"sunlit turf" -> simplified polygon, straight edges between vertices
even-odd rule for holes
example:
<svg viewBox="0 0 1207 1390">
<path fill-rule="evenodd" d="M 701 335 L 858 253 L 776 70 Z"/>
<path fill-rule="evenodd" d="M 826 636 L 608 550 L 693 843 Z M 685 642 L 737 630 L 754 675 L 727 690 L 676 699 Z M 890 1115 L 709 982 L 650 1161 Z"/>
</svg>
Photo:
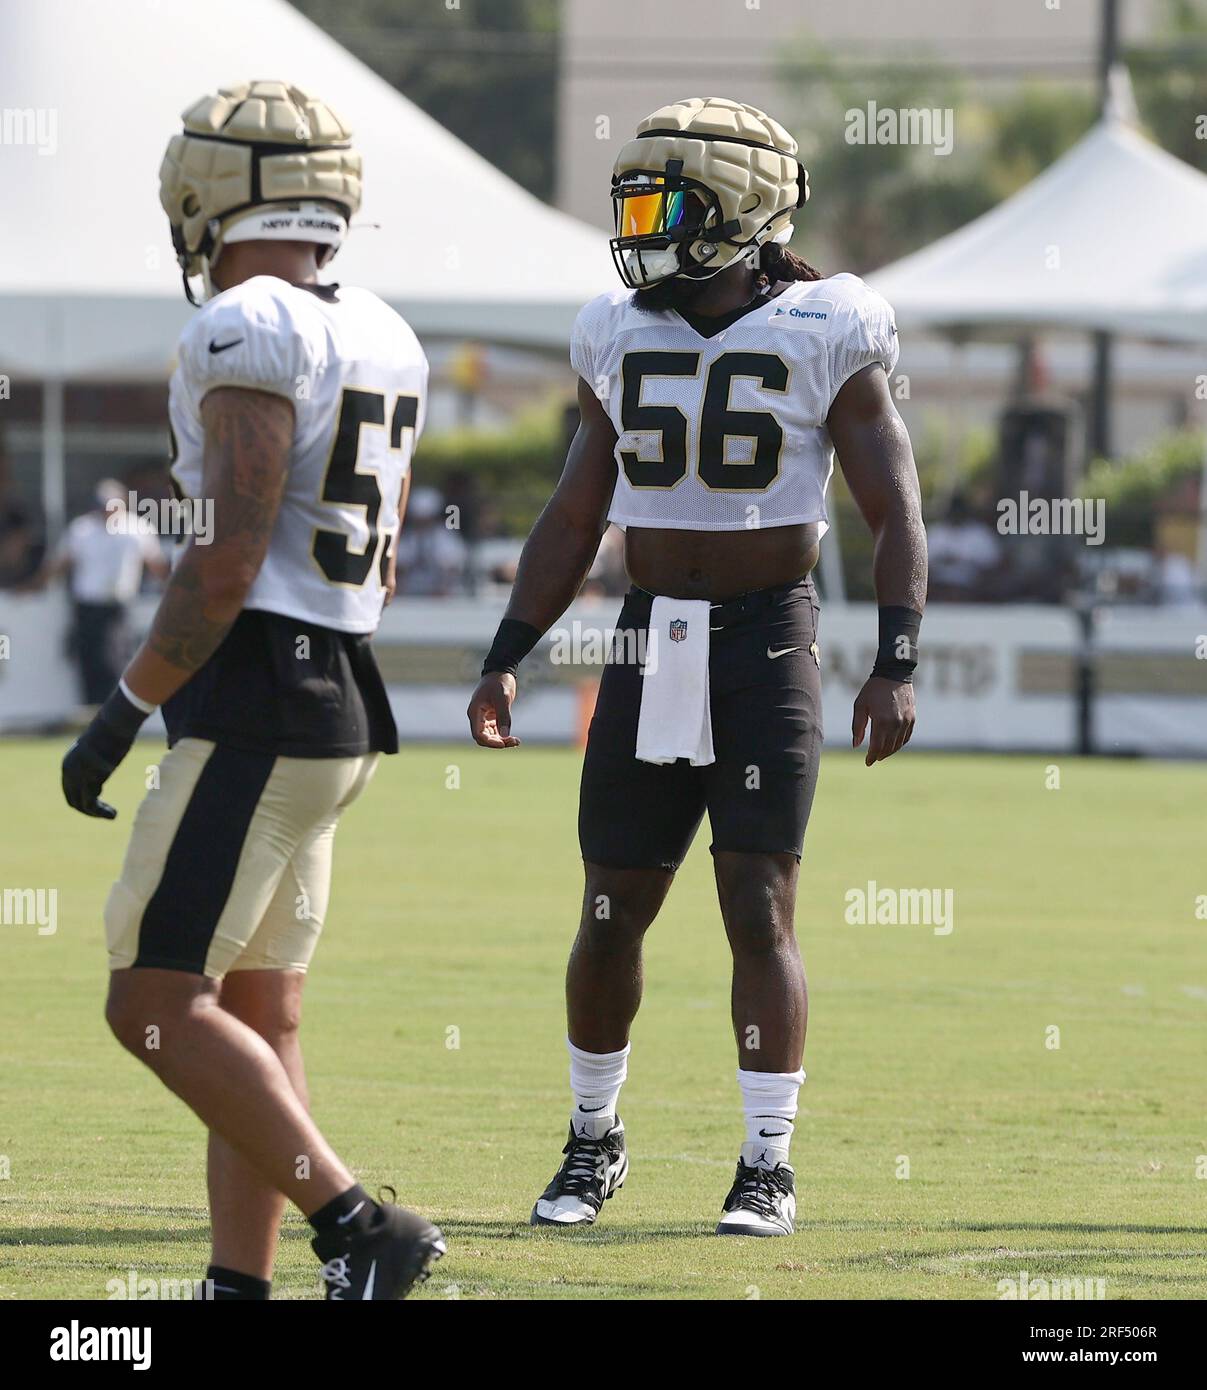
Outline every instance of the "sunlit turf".
<svg viewBox="0 0 1207 1390">
<path fill-rule="evenodd" d="M 1207 1297 L 1207 1143 L 1202 1069 L 1207 1028 L 1207 921 L 1195 919 L 1196 896 L 1207 894 L 1202 768 L 1068 759 L 1053 790 L 1047 759 L 906 755 L 870 770 L 842 751 L 827 752 L 806 850 L 798 924 L 810 976 L 811 1024 L 795 1158 L 801 1211 L 795 1238 L 758 1241 L 711 1236 L 742 1137 L 728 1014 L 728 956 L 715 903 L 705 829 L 648 940 L 646 992 L 622 1103 L 633 1168 L 593 1230 L 568 1235 L 529 1229 L 528 1211 L 558 1162 L 568 1110 L 561 981 L 581 895 L 575 828 L 577 753 L 529 748 L 498 755 L 466 746 L 414 748 L 388 761 L 340 829 L 333 905 L 309 984 L 305 1035 L 315 1115 L 369 1187 L 388 1183 L 445 1228 L 451 1248 L 420 1298 L 996 1298 L 1001 1278 L 1106 1278 L 1107 1297 Z M 1 743 L 0 886 L 58 889 L 57 931 L 1 925 L 0 1298 L 103 1297 L 110 1278 L 200 1278 L 208 1256 L 200 1125 L 110 1038 L 100 1015 L 106 975 L 101 910 L 155 746 L 143 744 L 109 785 L 122 816 L 114 826 L 77 817 L 59 799 L 55 742 Z M 954 889 L 954 930 L 846 924 L 845 893 L 872 880 L 882 887 Z M 275 1296 L 317 1297 L 305 1222 L 293 1215 L 282 1240 Z"/>
</svg>

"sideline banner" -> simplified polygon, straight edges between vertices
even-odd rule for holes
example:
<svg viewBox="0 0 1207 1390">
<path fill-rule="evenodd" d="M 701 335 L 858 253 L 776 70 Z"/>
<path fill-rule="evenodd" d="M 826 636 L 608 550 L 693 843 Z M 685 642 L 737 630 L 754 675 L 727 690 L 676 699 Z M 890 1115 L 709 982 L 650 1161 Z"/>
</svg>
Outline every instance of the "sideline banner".
<svg viewBox="0 0 1207 1390">
<path fill-rule="evenodd" d="M 917 690 L 921 717 L 913 744 L 931 748 L 1069 752 L 1076 747 L 1079 623 L 1068 610 L 1047 606 L 933 605 L 925 616 Z M 1104 609 L 1096 624 L 1094 737 L 1097 752 L 1207 757 L 1207 609 L 1201 608 Z M 402 599 L 385 611 L 376 646 L 402 736 L 408 740 L 460 740 L 468 735 L 464 708 L 504 605 L 504 599 Z M 516 726 L 521 737 L 534 742 L 570 743 L 580 739 L 620 605 L 616 598 L 576 603 L 522 667 Z M 22 597 L 0 596 L 0 733 L 40 727 L 69 718 L 78 705 L 77 678 L 65 651 L 71 611 L 63 592 Z M 823 606 L 819 642 L 827 741 L 834 748 L 848 744 L 852 700 L 874 662 L 877 621 L 873 604 Z M 144 630 L 154 610 L 155 598 L 143 598 L 132 613 L 132 628 Z"/>
</svg>

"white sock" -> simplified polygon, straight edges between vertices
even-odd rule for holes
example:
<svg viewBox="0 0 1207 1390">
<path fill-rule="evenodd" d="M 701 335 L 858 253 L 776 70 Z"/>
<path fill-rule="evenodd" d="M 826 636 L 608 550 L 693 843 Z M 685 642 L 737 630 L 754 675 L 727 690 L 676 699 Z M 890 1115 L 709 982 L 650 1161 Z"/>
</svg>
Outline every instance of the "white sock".
<svg viewBox="0 0 1207 1390">
<path fill-rule="evenodd" d="M 799 1090 L 805 1079 L 804 1070 L 788 1073 L 756 1072 L 738 1068 L 737 1077 L 741 1092 L 746 1131 L 746 1142 L 742 1147 L 742 1161 L 748 1165 L 774 1168 L 779 1162 L 787 1163 L 797 1108 Z"/>
<path fill-rule="evenodd" d="M 571 1120 L 576 1133 L 598 1138 L 607 1133 L 614 1125 L 619 1093 L 627 1075 L 627 1064 L 630 1048 L 628 1044 L 620 1051 L 609 1053 L 591 1053 L 578 1048 L 567 1037 L 567 1048 L 570 1055 L 570 1082 L 574 1103 Z"/>
</svg>

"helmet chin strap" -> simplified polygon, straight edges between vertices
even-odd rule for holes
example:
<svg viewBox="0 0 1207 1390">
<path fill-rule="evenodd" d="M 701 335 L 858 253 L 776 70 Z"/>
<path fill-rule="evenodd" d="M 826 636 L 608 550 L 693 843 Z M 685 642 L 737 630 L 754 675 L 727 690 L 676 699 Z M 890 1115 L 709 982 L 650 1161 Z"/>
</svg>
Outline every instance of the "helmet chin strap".
<svg viewBox="0 0 1207 1390">
<path fill-rule="evenodd" d="M 203 290 L 202 303 L 208 302 L 222 291 L 214 284 L 211 274 L 211 264 L 208 257 L 202 257 L 202 272 Z"/>
</svg>

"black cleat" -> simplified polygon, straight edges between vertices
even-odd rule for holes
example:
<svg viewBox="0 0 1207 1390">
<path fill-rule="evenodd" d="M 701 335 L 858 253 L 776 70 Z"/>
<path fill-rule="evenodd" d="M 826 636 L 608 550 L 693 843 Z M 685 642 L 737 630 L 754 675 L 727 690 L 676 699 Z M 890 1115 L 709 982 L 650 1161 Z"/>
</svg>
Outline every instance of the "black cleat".
<svg viewBox="0 0 1207 1390">
<path fill-rule="evenodd" d="M 628 1169 L 623 1123 L 617 1118 L 608 1132 L 597 1138 L 588 1133 L 576 1134 L 572 1124 L 563 1152 L 565 1159 L 552 1180 L 535 1204 L 530 1217 L 530 1225 L 563 1227 L 593 1224 L 604 1201 L 609 1198 L 623 1185 Z"/>
<path fill-rule="evenodd" d="M 328 1301 L 391 1301 L 403 1299 L 412 1288 L 428 1279 L 432 1264 L 446 1253 L 446 1242 L 440 1230 L 418 1214 L 389 1202 L 380 1203 L 371 1230 L 315 1236 L 311 1247 L 323 1262 L 321 1273 Z"/>
</svg>

